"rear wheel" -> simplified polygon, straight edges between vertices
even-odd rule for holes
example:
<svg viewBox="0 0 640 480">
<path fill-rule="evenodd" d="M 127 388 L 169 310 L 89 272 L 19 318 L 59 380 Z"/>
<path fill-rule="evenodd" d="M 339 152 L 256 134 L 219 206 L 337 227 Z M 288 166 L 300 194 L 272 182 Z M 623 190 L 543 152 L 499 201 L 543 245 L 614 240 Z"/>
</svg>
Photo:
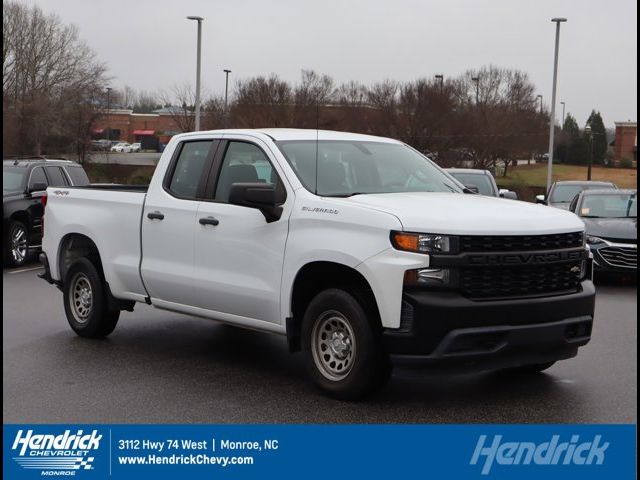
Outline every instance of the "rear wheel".
<svg viewBox="0 0 640 480">
<path fill-rule="evenodd" d="M 28 231 L 26 225 L 19 221 L 12 221 L 7 232 L 7 236 L 5 240 L 5 263 L 10 267 L 22 267 L 27 261 L 29 252 L 28 239 Z"/>
<path fill-rule="evenodd" d="M 68 271 L 64 284 L 64 303 L 65 311 L 69 324 L 76 334 L 83 337 L 96 338 L 107 336 L 115 329 L 121 311 L 108 309 L 108 303 L 106 299 L 106 292 L 103 279 L 96 267 L 88 258 L 82 258 L 73 264 Z"/>
<path fill-rule="evenodd" d="M 357 399 L 384 385 L 388 379 L 391 371 L 387 355 L 383 351 L 379 336 L 372 319 L 357 299 L 348 291 L 337 289 L 329 289 L 321 292 L 310 302 L 303 319 L 302 331 L 303 347 L 307 368 L 313 380 L 320 388 L 333 397 L 350 400 Z"/>
</svg>

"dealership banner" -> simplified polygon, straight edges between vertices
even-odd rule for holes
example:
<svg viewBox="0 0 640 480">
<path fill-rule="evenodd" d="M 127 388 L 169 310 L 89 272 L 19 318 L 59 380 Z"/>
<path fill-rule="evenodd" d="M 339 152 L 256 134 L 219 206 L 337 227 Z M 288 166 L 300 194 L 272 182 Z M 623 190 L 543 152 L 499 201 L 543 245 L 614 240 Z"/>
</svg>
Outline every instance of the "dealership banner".
<svg viewBox="0 0 640 480">
<path fill-rule="evenodd" d="M 618 479 L 635 478 L 636 425 L 135 425 L 39 425 L 3 425 L 3 472 L 6 479 L 66 478 L 81 479 L 253 479 L 276 478 L 326 479 L 353 478 L 396 478 L 561 479 Z"/>
</svg>

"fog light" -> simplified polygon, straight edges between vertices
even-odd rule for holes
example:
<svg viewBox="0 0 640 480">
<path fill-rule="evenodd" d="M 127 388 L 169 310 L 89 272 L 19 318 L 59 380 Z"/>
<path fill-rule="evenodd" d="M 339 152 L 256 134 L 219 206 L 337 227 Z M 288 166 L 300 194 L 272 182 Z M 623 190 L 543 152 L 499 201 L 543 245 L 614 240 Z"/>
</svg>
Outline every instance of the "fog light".
<svg viewBox="0 0 640 480">
<path fill-rule="evenodd" d="M 424 268 L 426 269 L 409 270 L 405 272 L 405 284 L 415 285 L 434 286 L 442 287 L 450 285 L 450 269 L 442 269 Z"/>
</svg>

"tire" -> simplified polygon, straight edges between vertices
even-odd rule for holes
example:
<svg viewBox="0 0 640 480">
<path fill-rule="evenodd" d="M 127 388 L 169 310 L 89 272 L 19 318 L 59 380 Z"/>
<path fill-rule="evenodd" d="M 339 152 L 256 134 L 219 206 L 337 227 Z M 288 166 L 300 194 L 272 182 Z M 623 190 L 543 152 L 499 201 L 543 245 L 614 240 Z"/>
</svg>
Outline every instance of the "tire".
<svg viewBox="0 0 640 480">
<path fill-rule="evenodd" d="M 5 242 L 4 263 L 10 267 L 20 267 L 26 264 L 29 257 L 28 235 L 28 230 L 25 224 L 19 221 L 11 221 L 6 235 Z"/>
<path fill-rule="evenodd" d="M 524 365 L 519 367 L 511 368 L 504 371 L 508 373 L 521 374 L 532 374 L 539 373 L 553 366 L 557 362 L 553 361 L 539 364 Z"/>
<path fill-rule="evenodd" d="M 89 338 L 100 338 L 108 335 L 115 329 L 121 311 L 108 309 L 107 305 L 106 292 L 102 276 L 94 264 L 88 258 L 81 258 L 73 264 L 66 275 L 63 290 L 64 306 L 67 319 L 71 327 L 78 336 Z"/>
<path fill-rule="evenodd" d="M 390 376 L 391 370 L 388 357 L 382 348 L 379 329 L 375 324 L 375 317 L 368 312 L 352 293 L 339 289 L 327 289 L 316 295 L 307 307 L 302 324 L 302 348 L 306 366 L 311 377 L 318 387 L 332 397 L 345 400 L 356 400 L 384 386 Z"/>
</svg>

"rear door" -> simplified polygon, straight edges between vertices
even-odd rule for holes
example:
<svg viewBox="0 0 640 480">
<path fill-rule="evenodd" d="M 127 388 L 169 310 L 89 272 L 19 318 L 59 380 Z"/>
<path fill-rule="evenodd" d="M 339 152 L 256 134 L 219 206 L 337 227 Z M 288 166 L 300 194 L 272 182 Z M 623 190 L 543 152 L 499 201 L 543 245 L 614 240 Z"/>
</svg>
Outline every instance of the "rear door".
<svg viewBox="0 0 640 480">
<path fill-rule="evenodd" d="M 283 182 L 284 174 L 279 171 L 273 156 L 267 145 L 256 139 L 245 139 L 240 136 L 227 140 L 230 136 L 225 136 L 215 160 L 206 200 L 199 203 L 195 228 L 195 243 L 194 292 L 196 296 L 195 305 L 205 310 L 280 324 L 280 289 L 285 247 L 288 231 L 288 219 L 294 194 L 288 196 Z M 231 185 L 246 182 L 258 182 L 276 185 L 283 211 L 280 220 L 268 223 L 260 210 L 243 206 L 233 205 L 228 202 Z"/>
<path fill-rule="evenodd" d="M 177 146 L 160 188 L 149 191 L 143 211 L 142 224 L 142 253 L 141 273 L 147 290 L 152 299 L 178 304 L 193 305 L 195 300 L 193 288 L 194 250 L 194 235 L 198 224 L 196 218 L 199 201 L 203 194 L 207 178 L 219 140 L 213 139 L 184 141 Z"/>
</svg>

